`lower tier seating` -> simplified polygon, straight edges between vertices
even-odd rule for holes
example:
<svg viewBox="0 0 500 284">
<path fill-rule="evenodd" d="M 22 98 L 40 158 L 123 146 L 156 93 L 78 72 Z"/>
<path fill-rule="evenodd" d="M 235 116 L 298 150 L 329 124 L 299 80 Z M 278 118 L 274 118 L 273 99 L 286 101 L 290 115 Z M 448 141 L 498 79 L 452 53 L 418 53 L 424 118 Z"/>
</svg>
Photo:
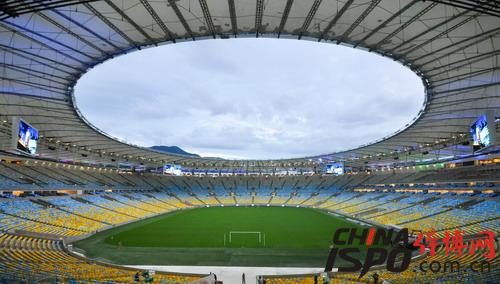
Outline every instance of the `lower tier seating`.
<svg viewBox="0 0 500 284">
<path fill-rule="evenodd" d="M 14 283 L 17 281 L 25 281 L 28 283 L 82 283 L 88 280 L 86 283 L 131 283 L 136 270 L 118 267 L 92 262 L 87 260 L 70 254 L 64 249 L 61 241 L 34 238 L 30 237 L 6 234 L 0 235 L 0 283 Z M 200 276 L 173 274 L 157 272 L 154 276 L 154 283 L 188 283 L 202 277 Z"/>
</svg>

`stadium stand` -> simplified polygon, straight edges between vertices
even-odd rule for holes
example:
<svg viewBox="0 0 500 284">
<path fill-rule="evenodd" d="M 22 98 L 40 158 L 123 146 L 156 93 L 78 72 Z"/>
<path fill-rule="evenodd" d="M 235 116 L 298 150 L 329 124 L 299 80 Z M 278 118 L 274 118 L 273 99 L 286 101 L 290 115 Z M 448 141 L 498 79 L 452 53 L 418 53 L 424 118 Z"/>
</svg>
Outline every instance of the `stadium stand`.
<svg viewBox="0 0 500 284">
<path fill-rule="evenodd" d="M 16 281 L 26 281 L 29 283 L 85 283 L 82 281 L 92 280 L 92 283 L 131 283 L 136 270 L 104 264 L 82 258 L 68 252 L 63 244 L 61 240 L 53 240 L 36 238 L 19 235 L 3 234 L 0 237 L 0 282 L 5 283 L 16 283 Z M 158 272 L 154 275 L 155 283 L 188 283 L 194 280 L 204 277 L 204 275 L 191 275 L 171 274 Z"/>
<path fill-rule="evenodd" d="M 129 282 L 133 271 L 87 260 L 69 253 L 64 246 L 73 239 L 83 238 L 97 231 L 175 210 L 200 206 L 244 205 L 267 206 L 306 206 L 385 226 L 407 227 L 416 233 L 435 229 L 440 237 L 447 230 L 460 229 L 471 235 L 486 229 L 499 234 L 499 209 L 500 169 L 498 140 L 488 147 L 485 137 L 499 137 L 500 38 L 498 1 L 400 0 L 346 1 L 262 1 L 113 0 L 97 1 L 52 0 L 20 1 L 5 0 L 0 3 L 0 150 L 4 160 L 0 165 L 0 282 L 95 283 Z M 200 39 L 248 37 L 306 39 L 349 46 L 384 56 L 409 68 L 423 81 L 425 103 L 415 118 L 395 133 L 366 145 L 349 150 L 314 156 L 280 160 L 234 160 L 186 156 L 156 151 L 119 141 L 90 124 L 82 115 L 75 100 L 75 85 L 82 76 L 94 67 L 115 57 L 148 47 Z M 419 273 L 415 263 L 410 270 L 398 275 L 375 269 L 381 280 L 397 283 L 498 283 L 498 258 L 493 262 L 496 270 L 478 275 L 464 271 L 457 273 Z M 17 119 L 23 119 L 39 131 L 36 157 L 13 144 Z M 172 161 L 192 171 L 190 177 L 174 177 L 134 170 L 159 168 Z M 268 283 L 314 283 L 319 275 L 264 276 Z M 327 162 L 343 162 L 347 168 L 358 169 L 341 176 L 323 176 L 320 172 Z M 364 283 L 354 274 L 332 274 L 329 283 Z M 168 283 L 187 282 L 199 276 L 165 274 L 157 276 Z M 481 116 L 490 118 L 478 137 L 471 138 L 470 131 Z M 466 257 L 466 264 L 475 261 L 475 257 Z M 175 72 L 178 66 L 167 66 Z M 134 165 L 122 170 L 121 165 Z"/>
<path fill-rule="evenodd" d="M 484 260 L 481 256 L 487 249 L 480 249 L 476 254 L 470 255 L 464 247 L 462 257 L 455 254 L 446 254 L 444 245 L 439 245 L 436 249 L 435 256 L 430 256 L 428 251 L 425 256 L 417 261 L 413 262 L 408 269 L 401 273 L 392 273 L 382 268 L 375 268 L 369 271 L 367 275 L 359 280 L 359 274 L 349 273 L 339 273 L 300 275 L 276 276 L 277 275 L 262 276 L 266 281 L 266 283 L 281 284 L 287 283 L 302 284 L 325 283 L 333 284 L 356 283 L 374 283 L 373 275 L 377 273 L 379 283 L 411 283 L 496 283 L 498 275 L 499 257 L 495 258 L 488 266 L 484 264 L 484 269 L 483 273 L 478 273 L 471 270 L 472 269 L 479 270 Z M 442 265 L 438 269 L 430 270 L 430 266 L 433 262 Z M 460 263 L 459 267 L 452 268 L 451 263 Z M 449 263 L 451 265 L 445 269 L 444 264 Z M 495 241 L 495 249 L 498 249 L 498 243 Z M 470 242 L 464 244 L 469 246 Z M 314 282 L 316 278 L 319 282 Z"/>
<path fill-rule="evenodd" d="M 489 170 L 490 175 L 469 175 L 473 180 L 457 182 L 436 182 L 435 174 L 455 177 L 454 171 L 430 171 L 426 173 L 375 173 L 351 176 L 291 176 L 287 178 L 272 176 L 184 177 L 163 176 L 128 173 L 108 172 L 104 177 L 99 170 L 81 168 L 58 171 L 65 167 L 57 166 L 16 164 L 8 166 L 2 175 L 11 178 L 10 182 L 2 186 L 0 198 L 0 210 L 2 271 L 4 279 L 18 279 L 30 280 L 43 278 L 69 280 L 92 279 L 103 282 L 119 282 L 130 277 L 134 272 L 91 262 L 67 252 L 61 237 L 67 241 L 84 237 L 107 228 L 183 208 L 201 206 L 242 205 L 305 206 L 316 207 L 368 222 L 391 226 L 406 227 L 415 232 L 428 232 L 432 227 L 441 238 L 445 231 L 460 229 L 467 235 L 473 235 L 486 229 L 500 235 L 500 202 L 495 190 L 500 186 L 495 180 L 497 173 Z M 379 278 L 397 283 L 411 279 L 427 280 L 442 283 L 459 276 L 442 273 L 431 274 L 411 271 L 398 275 L 378 269 Z M 314 275 L 298 276 L 265 276 L 268 283 L 314 283 Z M 330 283 L 364 283 L 353 274 L 330 274 Z M 484 274 L 481 279 L 475 274 L 465 272 L 458 275 L 471 281 L 485 282 L 494 272 Z M 77 179 L 81 190 L 67 189 L 68 184 L 61 181 L 70 173 L 72 178 Z M 180 275 L 158 275 L 158 279 L 171 279 L 182 282 L 192 278 Z M 409 180 L 409 183 L 381 184 L 381 180 Z M 37 182 L 29 184 L 24 183 L 25 176 L 38 177 Z M 70 264 L 67 269 L 61 269 L 56 261 L 64 261 Z M 53 263 L 42 262 L 49 256 L 54 259 Z M 7 272 L 13 268 L 20 272 L 15 275 Z M 50 172 L 42 178 L 34 173 Z M 473 262 L 474 258 L 464 258 L 467 263 Z M 148 183 L 141 180 L 155 180 Z M 477 172 L 484 173 L 481 167 Z"/>
</svg>

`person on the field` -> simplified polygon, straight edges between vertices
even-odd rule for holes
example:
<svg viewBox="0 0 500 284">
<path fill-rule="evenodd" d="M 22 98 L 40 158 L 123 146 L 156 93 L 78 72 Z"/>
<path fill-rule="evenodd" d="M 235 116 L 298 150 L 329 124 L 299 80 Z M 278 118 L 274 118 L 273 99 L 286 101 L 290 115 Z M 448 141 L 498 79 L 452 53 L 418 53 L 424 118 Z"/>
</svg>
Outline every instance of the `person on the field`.
<svg viewBox="0 0 500 284">
<path fill-rule="evenodd" d="M 242 284 L 246 284 L 245 277 L 245 273 L 243 273 L 242 276 Z"/>
</svg>

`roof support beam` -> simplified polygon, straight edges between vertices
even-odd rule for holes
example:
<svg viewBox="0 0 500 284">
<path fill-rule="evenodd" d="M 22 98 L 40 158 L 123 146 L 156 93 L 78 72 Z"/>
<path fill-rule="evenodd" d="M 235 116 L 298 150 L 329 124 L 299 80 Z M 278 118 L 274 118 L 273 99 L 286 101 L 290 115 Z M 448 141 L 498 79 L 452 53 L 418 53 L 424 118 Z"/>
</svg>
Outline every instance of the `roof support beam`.
<svg viewBox="0 0 500 284">
<path fill-rule="evenodd" d="M 472 64 L 484 60 L 490 56 L 495 56 L 499 54 L 500 54 L 500 50 L 495 50 L 493 51 L 492 51 L 476 55 L 455 61 L 446 64 L 440 65 L 432 69 L 426 71 L 427 74 L 430 74 L 430 76 L 434 76 L 442 74 L 450 71 L 451 70 L 447 69 L 437 73 L 431 73 L 434 71 L 442 69 L 448 67 L 455 69 L 458 69 L 464 66 Z M 462 64 L 460 65 L 452 66 L 456 64 Z"/>
<path fill-rule="evenodd" d="M 44 72 L 29 68 L 12 64 L 2 63 L 0 63 L 0 66 L 23 73 L 29 75 L 56 83 L 64 85 L 68 83 L 68 79 L 54 74 L 50 74 L 50 75 Z M 54 79 L 58 79 L 62 81 L 59 81 Z"/>
<path fill-rule="evenodd" d="M 463 9 L 470 10 L 497 17 L 500 17 L 500 6 L 497 1 L 493 1 L 485 0 L 481 1 L 473 0 L 429 0 L 431 1 L 440 3 L 445 5 L 449 5 L 455 7 Z"/>
<path fill-rule="evenodd" d="M 29 100 L 25 100 L 19 103 L 1 103 L 0 105 L 6 107 L 13 107 L 24 108 L 33 109 L 35 106 L 42 110 L 48 110 L 54 113 L 59 113 L 74 114 L 74 111 L 67 102 L 61 102 L 57 100 L 55 101 L 51 100 L 47 100 L 43 98 L 33 97 L 29 98 Z M 84 123 L 80 121 L 81 125 Z M 11 115 L 13 114 L 8 114 Z"/>
<path fill-rule="evenodd" d="M 307 30 L 315 15 L 322 1 L 323 0 L 315 0 L 312 5 L 310 10 L 309 11 L 301 28 L 299 34 L 298 39 L 301 39 L 303 35 Z"/>
<path fill-rule="evenodd" d="M 85 2 L 84 6 L 89 10 L 104 23 L 110 28 L 118 34 L 124 39 L 136 48 L 140 50 L 140 46 L 133 40 L 129 37 L 122 31 L 112 23 L 109 19 L 105 17 L 90 4 L 86 3 Z"/>
<path fill-rule="evenodd" d="M 51 10 L 51 12 L 55 13 L 60 16 L 64 18 L 72 23 L 76 25 L 80 28 L 86 31 L 90 34 L 94 36 L 102 41 L 106 44 L 118 50 L 120 49 L 120 48 L 105 38 L 98 34 L 94 31 L 77 21 L 70 17 L 57 10 Z"/>
<path fill-rule="evenodd" d="M 496 67 L 478 70 L 470 72 L 460 74 L 453 77 L 446 78 L 438 80 L 433 80 L 433 88 L 435 88 L 443 86 L 452 83 L 464 80 L 465 79 L 469 79 L 487 73 L 493 72 L 499 70 L 500 70 L 500 66 Z M 439 82 L 445 82 L 443 83 L 438 84 L 434 84 Z"/>
<path fill-rule="evenodd" d="M 439 109 L 444 109 L 444 111 L 449 111 L 450 107 L 453 107 L 465 104 L 477 102 L 481 100 L 488 100 L 499 99 L 500 95 L 496 95 L 498 96 L 489 96 L 470 98 L 462 99 L 454 101 L 448 102 L 443 102 L 439 104 L 435 103 L 434 105 L 433 103 L 433 111 L 435 111 Z"/>
<path fill-rule="evenodd" d="M 186 31 L 193 40 L 195 39 L 194 35 L 192 31 L 182 14 L 179 8 L 176 3 L 176 0 L 168 0 L 168 3 L 173 10 L 179 20 L 183 26 Z"/>
<path fill-rule="evenodd" d="M 368 7 L 363 12 L 347 30 L 341 35 L 340 39 L 336 39 L 338 44 L 340 41 L 345 41 L 347 40 L 349 36 L 354 30 L 373 10 L 381 1 L 382 0 L 372 0 Z"/>
<path fill-rule="evenodd" d="M 381 29 L 385 27 L 391 22 L 395 19 L 418 2 L 420 2 L 420 0 L 413 0 L 395 13 L 385 21 L 374 29 L 353 46 L 356 47 L 361 44 L 362 45 L 365 41 L 376 33 Z"/>
<path fill-rule="evenodd" d="M 344 14 L 354 1 L 355 0 L 348 0 L 344 5 L 337 13 L 327 26 L 323 31 L 318 39 L 318 41 L 321 41 L 331 29 L 338 21 L 341 17 Z"/>
<path fill-rule="evenodd" d="M 412 130 L 411 133 L 412 134 L 426 134 L 429 136 L 422 136 L 425 138 L 433 138 L 438 137 L 442 138 L 442 134 L 445 133 L 447 134 L 452 133 L 456 133 L 455 131 L 443 130 L 433 130 L 433 132 L 430 132 L 430 131 L 426 129 L 421 131 Z"/>
<path fill-rule="evenodd" d="M 74 127 L 76 126 L 71 126 L 70 125 L 71 129 L 64 129 L 65 126 L 68 126 L 66 125 L 64 125 L 60 128 L 46 129 L 42 127 L 38 129 L 44 133 L 45 137 L 46 136 L 52 135 L 50 134 L 54 132 L 56 133 L 63 132 L 87 132 L 89 131 L 88 128 L 82 125 L 79 125 L 80 129 L 76 129 Z M 50 124 L 50 126 L 54 127 L 59 126 L 56 124 Z"/>
<path fill-rule="evenodd" d="M 437 5 L 437 3 L 432 3 L 418 13 L 407 21 L 381 40 L 375 45 L 370 48 L 372 50 L 377 49 L 382 45 L 389 42 L 389 40 L 409 26 L 413 23 L 419 19 Z M 404 44 L 402 44 L 392 49 L 388 52 L 385 53 L 391 53 L 398 48 Z"/>
<path fill-rule="evenodd" d="M 259 37 L 260 30 L 262 23 L 263 13 L 264 7 L 264 3 L 263 5 L 264 0 L 257 0 L 256 3 L 256 10 L 255 23 L 255 27 L 256 37 Z"/>
<path fill-rule="evenodd" d="M 216 38 L 216 33 L 215 29 L 209 9 L 207 4 L 205 0 L 199 0 L 199 3 L 203 13 L 205 20 L 206 24 L 208 27 L 208 29 L 214 39 Z"/>
<path fill-rule="evenodd" d="M 16 56 L 18 56 L 30 61 L 36 62 L 36 63 L 50 68 L 69 75 L 70 77 L 74 79 L 75 78 L 74 74 L 68 71 L 55 67 L 56 66 L 60 65 L 74 70 L 79 72 L 83 72 L 84 70 L 73 66 L 62 63 L 59 62 L 52 59 L 48 58 L 32 53 L 23 50 L 15 49 L 9 46 L 7 46 L 0 44 L 0 50 L 10 53 Z M 54 63 L 54 66 L 41 61 L 35 59 L 33 58 L 38 58 L 50 62 Z"/>
<path fill-rule="evenodd" d="M 234 36 L 237 37 L 238 28 L 237 23 L 236 10 L 234 0 L 228 0 L 228 4 L 230 16 L 231 22 L 232 31 Z"/>
<path fill-rule="evenodd" d="M 465 10 L 466 11 L 462 11 L 462 12 L 450 17 L 436 25 L 404 41 L 398 45 L 392 48 L 389 52 L 392 53 L 397 50 L 418 38 L 444 25 L 445 25 L 459 17 L 466 15 L 469 11 Z M 429 6 L 436 6 L 437 4 L 438 3 L 434 3 Z"/>
<path fill-rule="evenodd" d="M 280 36 L 283 30 L 289 15 L 293 2 L 293 0 L 287 0 L 282 16 L 279 27 L 277 33 L 277 37 L 280 38 Z"/>
<path fill-rule="evenodd" d="M 59 122 L 55 122 L 46 124 L 44 123 L 42 127 L 43 127 L 46 125 L 49 127 L 53 126 L 57 126 L 58 127 L 57 129 L 63 130 L 61 129 L 62 127 L 79 128 L 89 130 L 87 126 L 84 124 L 80 122 L 74 123 L 67 123 L 66 119 L 65 121 L 64 119 L 64 123 Z M 45 108 L 43 109 L 48 110 L 52 109 L 59 110 L 56 108 Z M 41 130 L 45 130 L 47 129 L 43 129 Z M 72 129 L 67 129 L 70 130 Z"/>
<path fill-rule="evenodd" d="M 464 120 L 468 121 L 468 120 L 476 118 L 477 120 L 477 116 L 474 115 L 469 117 L 465 116 L 457 117 L 441 118 L 435 119 L 437 118 L 432 118 L 426 119 L 428 118 L 422 118 L 419 123 L 419 125 L 426 125 L 436 123 L 440 123 L 443 121 L 449 121 L 460 120 L 458 121 Z M 467 126 L 470 126 L 468 123 Z"/>
<path fill-rule="evenodd" d="M 69 113 L 67 117 L 65 117 L 58 115 L 57 116 L 52 113 L 49 115 L 36 114 L 25 112 L 27 113 L 10 113 L 7 115 L 12 116 L 20 116 L 27 117 L 27 116 L 35 118 L 52 119 L 54 119 L 54 121 L 60 121 L 60 119 L 64 118 L 66 122 L 71 120 L 76 122 L 80 122 L 82 121 L 70 114 Z M 56 99 L 50 98 L 45 98 L 43 99 L 49 99 L 54 100 Z M 49 124 L 47 123 L 38 123 L 41 124 Z"/>
<path fill-rule="evenodd" d="M 446 64 L 438 66 L 429 71 L 430 70 L 426 71 L 427 76 L 434 77 L 445 73 L 450 72 L 450 69 L 457 70 L 461 68 L 486 59 L 491 56 L 495 56 L 500 54 L 500 50 L 495 50 L 497 51 L 492 51 L 487 53 L 481 54 L 463 59 Z M 444 69 L 445 67 L 446 69 L 440 72 L 436 73 L 432 73 L 432 71 L 443 69 Z M 452 65 L 459 64 L 461 63 L 463 64 L 455 66 Z M 451 66 L 453 66 L 454 67 L 448 68 Z"/>
<path fill-rule="evenodd" d="M 417 129 L 422 128 L 426 129 L 429 128 L 441 128 L 445 129 L 449 127 L 461 128 L 465 126 L 462 124 L 447 124 L 445 125 L 417 125 L 413 127 L 413 129 Z M 433 122 L 431 121 L 430 121 L 428 122 Z"/>
<path fill-rule="evenodd" d="M 9 81 L 23 85 L 33 87 L 35 87 L 42 90 L 59 94 L 63 95 L 67 95 L 67 89 L 39 83 L 32 82 L 24 80 L 6 77 L 0 76 L 0 80 L 4 80 Z M 55 90 L 60 90 L 60 92 Z"/>
<path fill-rule="evenodd" d="M 48 75 L 42 72 L 19 66 L 3 63 L 0 62 L 0 66 L 2 66 L 5 68 L 19 72 L 29 76 L 31 76 L 52 82 L 57 84 L 64 85 L 65 85 L 69 82 L 65 80 L 67 79 L 54 75 Z M 52 77 L 57 78 L 63 80 L 63 82 L 52 79 Z M 38 73 L 39 74 L 34 74 L 34 73 Z"/>
<path fill-rule="evenodd" d="M 4 3 L 0 3 L 0 22 L 10 17 L 16 17 L 23 14 L 32 13 L 45 10 L 52 9 L 89 2 L 101 1 L 99 0 L 48 0 L 30 1 L 33 3 L 26 3 L 26 1 L 12 1 L 14 5 Z"/>
<path fill-rule="evenodd" d="M 473 96 L 469 97 L 455 98 L 451 100 L 443 100 L 439 102 L 436 102 L 432 104 L 432 111 L 434 112 L 440 109 L 447 108 L 448 111 L 450 108 L 465 104 L 467 103 L 474 102 L 481 100 L 485 100 L 494 99 L 500 97 L 500 95 L 494 95 L 492 96 Z"/>
<path fill-rule="evenodd" d="M 454 115 L 463 115 L 460 113 L 464 112 L 473 113 L 478 112 L 482 112 L 489 109 L 495 110 L 499 108 L 495 106 L 488 106 L 486 107 L 473 107 L 461 109 L 454 109 L 453 111 Z M 440 115 L 449 115 L 451 111 L 447 110 L 442 110 L 444 111 L 439 111 L 431 113 L 426 116 L 429 118 L 442 116 Z M 499 86 L 500 83 L 495 83 Z"/>
<path fill-rule="evenodd" d="M 150 5 L 148 1 L 144 0 L 140 0 L 140 1 L 145 8 L 155 21 L 157 24 L 162 30 L 165 35 L 165 39 L 171 41 L 175 43 L 175 37 L 162 20 L 151 5 Z"/>
<path fill-rule="evenodd" d="M 420 68 L 436 61 L 437 60 L 450 55 L 467 48 L 475 45 L 481 42 L 489 39 L 494 36 L 500 35 L 500 28 L 495 28 L 497 29 L 490 30 L 477 35 L 473 37 L 468 38 L 436 50 L 425 54 L 415 59 L 412 59 L 413 62 L 415 62 L 432 55 L 438 53 L 447 49 L 467 42 L 474 39 L 479 38 L 479 39 L 468 44 L 464 46 L 460 46 L 460 47 L 438 57 L 426 62 L 422 64 L 417 64 Z"/>
<path fill-rule="evenodd" d="M 109 54 L 105 51 L 91 42 L 77 34 L 72 31 L 68 28 L 59 23 L 52 18 L 48 16 L 41 12 L 38 12 L 37 15 L 53 25 L 82 42 L 86 44 L 88 46 L 96 50 L 105 55 L 109 56 Z"/>
<path fill-rule="evenodd" d="M 475 14 L 456 24 L 451 27 L 447 28 L 442 32 L 425 41 L 420 44 L 417 45 L 406 51 L 399 56 L 404 57 L 405 57 L 409 54 L 418 49 L 419 49 L 440 38 L 443 36 L 448 36 L 450 32 L 460 27 L 473 20 L 479 16 L 479 14 Z M 436 28 L 438 26 L 436 26 L 429 30 L 427 31 L 430 31 Z"/>
<path fill-rule="evenodd" d="M 466 87 L 453 89 L 441 91 L 434 92 L 434 94 L 444 94 L 456 92 L 465 91 L 472 90 L 470 89 L 485 88 L 500 85 L 500 82 L 494 82 L 492 83 L 480 84 Z"/>
<path fill-rule="evenodd" d="M 2 27 L 14 33 L 23 37 L 28 40 L 33 42 L 41 46 L 51 50 L 70 59 L 82 64 L 88 67 L 88 64 L 84 61 L 64 52 L 61 51 L 47 44 L 27 35 L 27 34 L 21 32 L 9 26 L 12 26 L 40 37 L 75 51 L 76 50 L 68 46 L 36 32 L 30 30 L 21 26 L 4 21 L 3 23 L 0 23 L 0 27 Z M 85 56 L 92 59 L 94 58 L 86 55 Z M 79 50 L 78 53 L 83 54 Z"/>
<path fill-rule="evenodd" d="M 143 28 L 141 27 L 134 21 L 122 10 L 117 6 L 110 0 L 105 0 L 106 3 L 114 10 L 124 19 L 131 25 L 148 40 L 150 44 L 156 44 L 155 40 L 151 38 L 151 36 L 145 32 Z"/>
<path fill-rule="evenodd" d="M 441 94 L 437 93 L 433 93 L 433 98 L 435 98 L 443 100 L 449 100 L 453 98 L 456 100 L 463 96 L 465 94 L 468 96 L 475 96 L 473 97 L 481 96 L 483 95 L 480 89 L 471 91 L 470 92 L 467 88 L 466 90 L 460 91 L 453 93 L 446 93 L 446 92 Z"/>
</svg>

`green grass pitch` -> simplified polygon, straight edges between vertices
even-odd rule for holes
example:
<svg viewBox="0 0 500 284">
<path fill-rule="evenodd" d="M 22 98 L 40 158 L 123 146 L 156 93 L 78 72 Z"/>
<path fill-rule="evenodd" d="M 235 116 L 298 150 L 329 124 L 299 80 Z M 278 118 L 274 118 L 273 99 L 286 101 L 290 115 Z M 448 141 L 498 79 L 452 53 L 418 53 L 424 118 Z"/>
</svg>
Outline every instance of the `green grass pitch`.
<svg viewBox="0 0 500 284">
<path fill-rule="evenodd" d="M 326 262 L 333 233 L 339 227 L 358 228 L 362 226 L 319 210 L 307 208 L 283 207 L 211 207 L 182 210 L 136 222 L 101 232 L 85 240 L 75 243 L 75 246 L 85 250 L 89 258 L 100 258 L 120 264 L 183 265 L 231 265 L 254 266 L 305 266 L 322 267 Z"/>
</svg>

